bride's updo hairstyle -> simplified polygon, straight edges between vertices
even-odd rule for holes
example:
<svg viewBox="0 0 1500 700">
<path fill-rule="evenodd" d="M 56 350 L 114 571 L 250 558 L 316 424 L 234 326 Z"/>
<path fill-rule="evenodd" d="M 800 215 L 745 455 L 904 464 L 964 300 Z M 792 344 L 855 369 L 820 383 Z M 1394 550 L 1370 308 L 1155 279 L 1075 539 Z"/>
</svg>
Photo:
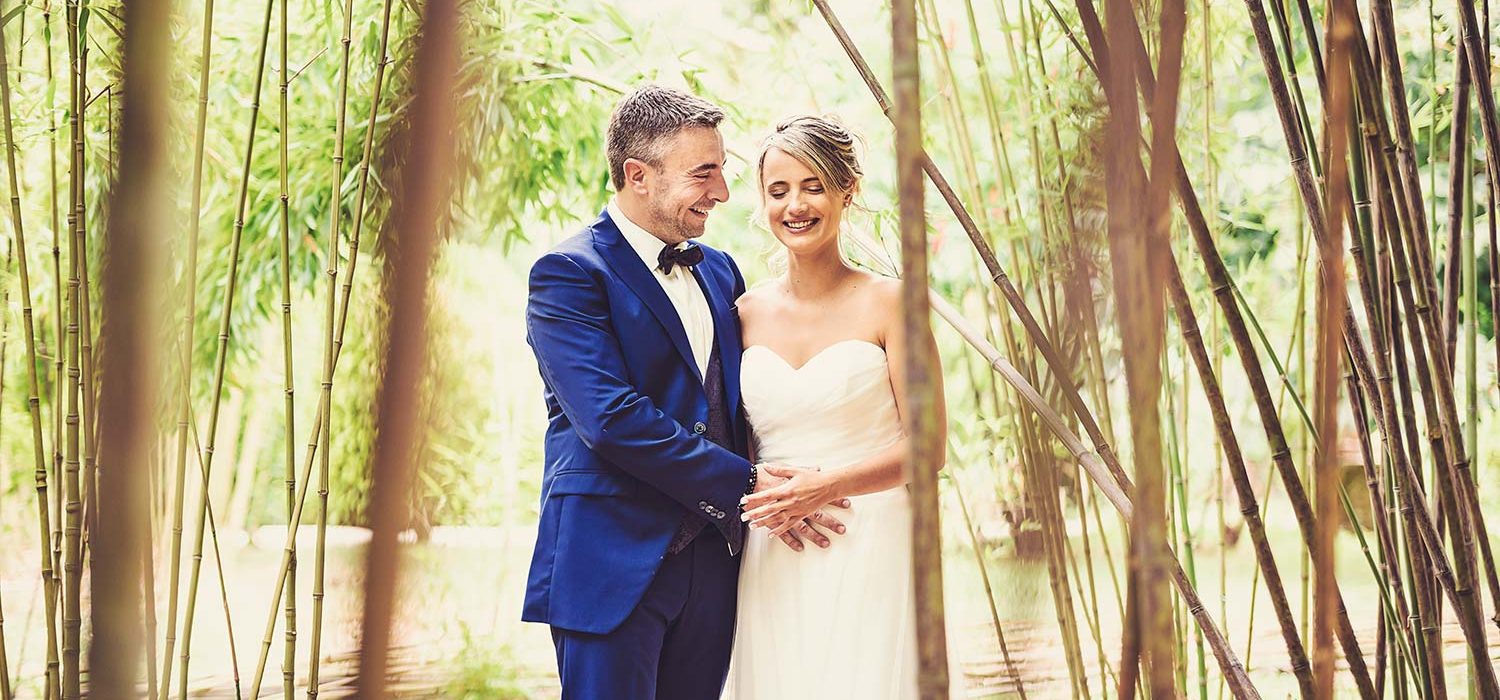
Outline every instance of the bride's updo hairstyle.
<svg viewBox="0 0 1500 700">
<path fill-rule="evenodd" d="M 808 167 L 822 182 L 825 187 L 844 197 L 847 204 L 856 190 L 863 174 L 859 160 L 856 137 L 833 117 L 803 116 L 790 117 L 777 124 L 774 131 L 763 142 L 757 168 L 764 190 L 763 171 L 766 154 L 771 149 L 781 150 Z"/>
<path fill-rule="evenodd" d="M 814 173 L 829 192 L 845 203 L 845 214 L 840 227 L 847 226 L 847 216 L 850 209 L 864 209 L 853 200 L 863 176 L 859 151 L 862 142 L 835 117 L 802 115 L 784 119 L 775 126 L 775 130 L 763 140 L 757 164 L 757 179 L 760 190 L 753 218 L 755 226 L 766 229 L 764 166 L 767 153 L 772 149 L 780 150 L 801 163 Z M 768 261 L 771 269 L 780 271 L 786 269 L 786 251 L 779 245 L 773 242 Z M 848 256 L 843 252 L 841 241 L 840 254 L 847 262 Z"/>
</svg>

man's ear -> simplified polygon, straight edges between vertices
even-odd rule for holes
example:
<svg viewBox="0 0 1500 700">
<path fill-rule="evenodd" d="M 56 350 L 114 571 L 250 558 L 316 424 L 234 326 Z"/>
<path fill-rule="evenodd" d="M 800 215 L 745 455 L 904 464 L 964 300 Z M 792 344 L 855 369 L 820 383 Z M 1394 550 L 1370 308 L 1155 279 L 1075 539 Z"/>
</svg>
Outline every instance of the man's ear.
<svg viewBox="0 0 1500 700">
<path fill-rule="evenodd" d="M 646 180 L 651 168 L 645 162 L 632 158 L 627 158 L 622 165 L 625 187 L 634 191 L 638 194 L 647 195 L 649 187 Z"/>
</svg>

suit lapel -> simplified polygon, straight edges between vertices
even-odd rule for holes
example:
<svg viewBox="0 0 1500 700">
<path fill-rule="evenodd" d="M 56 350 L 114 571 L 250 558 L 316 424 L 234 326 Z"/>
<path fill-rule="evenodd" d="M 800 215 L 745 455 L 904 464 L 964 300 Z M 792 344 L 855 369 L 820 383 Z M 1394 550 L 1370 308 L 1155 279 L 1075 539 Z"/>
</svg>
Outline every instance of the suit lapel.
<svg viewBox="0 0 1500 700">
<path fill-rule="evenodd" d="M 684 361 L 697 373 L 697 364 L 680 318 L 659 282 L 632 248 L 607 213 L 603 213 L 593 226 L 595 233 L 594 240 L 595 246 L 608 261 L 611 269 L 626 283 L 658 320 Z"/>
</svg>

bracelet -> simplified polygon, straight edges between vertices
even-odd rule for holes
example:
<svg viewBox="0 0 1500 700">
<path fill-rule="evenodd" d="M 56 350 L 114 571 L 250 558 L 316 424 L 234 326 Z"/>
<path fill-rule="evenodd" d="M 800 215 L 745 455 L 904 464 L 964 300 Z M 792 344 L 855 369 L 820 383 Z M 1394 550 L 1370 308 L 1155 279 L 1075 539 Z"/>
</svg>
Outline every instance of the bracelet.
<svg viewBox="0 0 1500 700">
<path fill-rule="evenodd" d="M 747 495 L 754 493 L 758 480 L 758 468 L 756 465 L 752 465 L 748 479 L 746 488 L 744 493 Z"/>
</svg>

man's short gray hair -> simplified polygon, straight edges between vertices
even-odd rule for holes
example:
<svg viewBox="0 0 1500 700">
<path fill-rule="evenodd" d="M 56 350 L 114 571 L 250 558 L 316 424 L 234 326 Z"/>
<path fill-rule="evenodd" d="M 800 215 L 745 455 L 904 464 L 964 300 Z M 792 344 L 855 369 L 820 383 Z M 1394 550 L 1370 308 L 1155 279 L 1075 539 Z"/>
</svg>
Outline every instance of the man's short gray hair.
<svg viewBox="0 0 1500 700">
<path fill-rule="evenodd" d="M 687 127 L 716 128 L 725 116 L 722 109 L 706 100 L 676 89 L 647 83 L 619 101 L 610 119 L 607 134 L 607 155 L 612 183 L 617 192 L 625 187 L 623 165 L 626 159 L 635 158 L 656 167 L 661 165 L 665 141 Z"/>
</svg>

